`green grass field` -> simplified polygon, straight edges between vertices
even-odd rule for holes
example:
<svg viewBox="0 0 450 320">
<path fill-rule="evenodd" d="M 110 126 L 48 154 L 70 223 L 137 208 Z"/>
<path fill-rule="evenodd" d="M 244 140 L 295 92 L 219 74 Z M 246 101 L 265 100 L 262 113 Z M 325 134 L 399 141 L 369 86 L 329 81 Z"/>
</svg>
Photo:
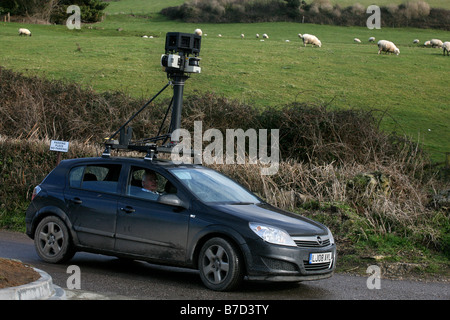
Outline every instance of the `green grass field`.
<svg viewBox="0 0 450 320">
<path fill-rule="evenodd" d="M 159 12 L 161 9 L 172 6 L 177 6 L 182 4 L 186 1 L 182 0 L 126 0 L 122 0 L 118 1 L 111 1 L 105 11 L 108 14 L 119 14 L 123 13 L 130 14 L 130 13 L 137 14 L 146 14 Z"/>
<path fill-rule="evenodd" d="M 450 57 L 444 57 L 441 50 L 412 45 L 412 40 L 418 38 L 423 42 L 432 38 L 450 41 L 450 32 L 438 30 L 412 29 L 405 28 L 373 30 L 360 27 L 344 27 L 291 23 L 215 24 L 190 24 L 168 21 L 156 13 L 163 7 L 182 3 L 182 1 L 126 1 L 110 2 L 106 19 L 89 30 L 85 24 L 81 30 L 69 30 L 64 26 L 31 25 L 14 23 L 0 23 L 0 65 L 18 71 L 77 82 L 100 91 L 121 90 L 138 97 L 151 97 L 168 82 L 160 66 L 160 56 L 164 52 L 165 34 L 170 31 L 191 32 L 199 26 L 208 35 L 202 39 L 201 61 L 202 73 L 194 75 L 186 84 L 185 94 L 210 91 L 263 107 L 267 105 L 281 105 L 294 101 L 325 103 L 333 100 L 330 106 L 341 108 L 361 108 L 378 110 L 380 115 L 386 112 L 381 128 L 410 136 L 415 140 L 420 140 L 437 161 L 443 161 L 445 152 L 450 152 L 450 77 Z M 395 42 L 401 51 L 400 55 L 377 55 L 377 46 L 366 41 L 370 36 Z M 312 33 L 320 38 L 323 44 L 322 48 L 302 47 L 297 33 Z M 18 37 L 18 27 L 26 27 L 33 31 L 33 37 Z M 267 33 L 271 38 L 263 42 L 255 38 L 256 33 Z M 116 13 L 126 12 L 147 13 L 146 18 Z M 363 44 L 354 44 L 353 37 L 361 38 Z M 141 35 L 153 35 L 154 39 L 143 39 Z M 239 38 L 242 32 L 246 35 L 245 39 Z M 220 32 L 224 37 L 217 37 Z"/>
</svg>

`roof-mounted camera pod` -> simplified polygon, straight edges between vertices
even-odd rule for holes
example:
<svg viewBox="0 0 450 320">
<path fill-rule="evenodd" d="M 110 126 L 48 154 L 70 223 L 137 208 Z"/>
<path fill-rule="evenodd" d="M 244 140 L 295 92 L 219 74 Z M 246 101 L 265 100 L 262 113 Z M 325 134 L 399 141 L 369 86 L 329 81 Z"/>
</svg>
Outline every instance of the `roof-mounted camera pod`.
<svg viewBox="0 0 450 320">
<path fill-rule="evenodd" d="M 180 128 L 184 86 L 185 82 L 191 73 L 200 73 L 201 69 L 199 65 L 200 58 L 198 56 L 200 52 L 201 40 L 201 36 L 195 34 L 175 32 L 166 33 L 165 52 L 161 57 L 161 65 L 166 73 L 169 81 L 164 87 L 122 125 L 116 132 L 106 139 L 103 157 L 109 157 L 112 149 L 123 150 L 146 152 L 145 160 L 153 160 L 159 152 L 170 153 L 179 142 L 178 138 L 171 135 L 174 131 Z M 132 142 L 132 127 L 126 127 L 129 123 L 166 89 L 169 85 L 173 85 L 173 95 L 163 120 L 156 136 L 137 141 Z M 167 134 L 162 134 L 163 126 L 169 112 L 172 108 L 172 113 L 170 125 Z M 112 140 L 119 133 L 119 140 Z M 192 151 L 190 156 L 194 157 L 196 154 Z M 161 140 L 161 145 L 156 145 Z"/>
<path fill-rule="evenodd" d="M 201 69 L 199 66 L 199 60 L 198 56 L 200 52 L 201 36 L 194 34 L 172 32 L 166 34 L 165 53 L 161 57 L 161 65 L 166 68 L 165 70 L 169 77 L 182 73 L 200 73 Z M 193 57 L 189 57 L 189 55 L 194 55 Z"/>
</svg>

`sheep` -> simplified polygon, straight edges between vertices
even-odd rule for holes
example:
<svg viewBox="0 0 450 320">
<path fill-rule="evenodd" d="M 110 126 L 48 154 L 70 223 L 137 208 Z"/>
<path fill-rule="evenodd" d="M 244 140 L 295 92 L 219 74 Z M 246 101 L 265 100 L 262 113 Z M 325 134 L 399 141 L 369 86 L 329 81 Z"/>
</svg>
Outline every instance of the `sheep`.
<svg viewBox="0 0 450 320">
<path fill-rule="evenodd" d="M 23 35 L 27 36 L 31 36 L 32 35 L 30 30 L 23 28 L 21 28 L 17 31 L 19 31 L 19 36 Z"/>
<path fill-rule="evenodd" d="M 265 39 L 268 39 L 270 37 L 265 33 L 261 36 Z"/>
<path fill-rule="evenodd" d="M 444 57 L 447 51 L 447 56 L 449 56 L 450 48 L 450 43 L 449 41 L 445 41 L 447 42 L 444 42 L 442 47 L 443 49 L 443 53 Z"/>
<path fill-rule="evenodd" d="M 374 42 L 375 41 L 375 37 L 370 37 L 368 41 L 370 42 Z"/>
<path fill-rule="evenodd" d="M 399 55 L 400 51 L 395 45 L 393 42 L 385 40 L 381 40 L 377 43 L 379 49 L 378 54 L 380 54 L 382 50 L 385 54 L 390 53 L 394 53 L 397 55 Z"/>
<path fill-rule="evenodd" d="M 218 37 L 222 37 L 222 34 L 218 34 Z"/>
<path fill-rule="evenodd" d="M 428 47 L 429 46 L 431 45 L 431 41 L 429 40 L 427 41 L 425 41 L 424 46 Z"/>
<path fill-rule="evenodd" d="M 242 39 L 246 36 L 243 34 L 240 35 Z"/>
<path fill-rule="evenodd" d="M 361 43 L 361 40 L 357 38 L 354 38 L 354 42 L 359 43 Z"/>
<path fill-rule="evenodd" d="M 413 42 L 413 44 L 419 44 L 420 42 L 420 40 L 418 39 L 414 39 Z"/>
<path fill-rule="evenodd" d="M 256 36 L 257 39 L 261 36 L 257 33 Z"/>
<path fill-rule="evenodd" d="M 306 48 L 307 43 L 308 44 L 312 44 L 312 46 L 316 46 L 321 47 L 321 42 L 316 36 L 308 34 L 302 34 L 304 35 L 299 34 L 298 36 L 303 40 L 303 43 Z"/>
<path fill-rule="evenodd" d="M 441 48 L 443 44 L 443 42 L 441 40 L 437 39 L 432 39 L 430 42 L 430 43 L 433 48 L 436 47 Z"/>
<path fill-rule="evenodd" d="M 202 32 L 203 33 L 201 29 L 198 28 L 194 30 L 194 34 L 199 35 L 197 36 L 202 36 Z"/>
</svg>

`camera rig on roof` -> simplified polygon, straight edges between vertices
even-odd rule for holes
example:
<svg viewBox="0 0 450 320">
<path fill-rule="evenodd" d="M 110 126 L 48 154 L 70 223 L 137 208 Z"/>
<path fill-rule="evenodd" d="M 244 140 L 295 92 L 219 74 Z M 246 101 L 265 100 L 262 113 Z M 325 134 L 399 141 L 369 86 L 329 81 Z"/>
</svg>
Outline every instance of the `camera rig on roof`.
<svg viewBox="0 0 450 320">
<path fill-rule="evenodd" d="M 153 160 L 156 156 L 158 152 L 170 153 L 175 146 L 179 143 L 179 138 L 172 133 L 180 128 L 183 98 L 183 93 L 185 81 L 189 78 L 189 74 L 194 73 L 200 73 L 201 69 L 199 65 L 200 58 L 198 56 L 200 52 L 201 40 L 201 36 L 195 34 L 175 32 L 166 33 L 165 52 L 161 57 L 161 65 L 166 73 L 169 81 L 164 87 L 135 113 L 114 133 L 110 137 L 106 139 L 103 157 L 109 157 L 112 149 L 146 152 L 144 159 Z M 126 126 L 170 85 L 173 85 L 173 96 L 170 102 L 164 118 L 156 136 L 136 141 L 131 141 L 132 137 L 132 126 Z M 171 121 L 168 132 L 162 135 L 163 126 L 171 107 L 172 111 Z M 119 133 L 119 140 L 112 139 Z M 161 141 L 161 146 L 156 144 Z M 194 157 L 194 151 L 190 152 Z"/>
</svg>

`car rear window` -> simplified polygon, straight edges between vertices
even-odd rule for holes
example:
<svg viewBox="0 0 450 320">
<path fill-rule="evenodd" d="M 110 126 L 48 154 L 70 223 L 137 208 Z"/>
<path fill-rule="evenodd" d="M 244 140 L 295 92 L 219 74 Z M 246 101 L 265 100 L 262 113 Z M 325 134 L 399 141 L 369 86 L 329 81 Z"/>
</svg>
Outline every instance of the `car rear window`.
<svg viewBox="0 0 450 320">
<path fill-rule="evenodd" d="M 69 175 L 69 183 L 70 187 L 92 190 L 101 192 L 114 193 L 118 193 L 118 183 L 121 169 L 121 165 L 113 164 L 106 164 L 104 165 L 92 165 L 80 166 L 72 168 Z"/>
</svg>

